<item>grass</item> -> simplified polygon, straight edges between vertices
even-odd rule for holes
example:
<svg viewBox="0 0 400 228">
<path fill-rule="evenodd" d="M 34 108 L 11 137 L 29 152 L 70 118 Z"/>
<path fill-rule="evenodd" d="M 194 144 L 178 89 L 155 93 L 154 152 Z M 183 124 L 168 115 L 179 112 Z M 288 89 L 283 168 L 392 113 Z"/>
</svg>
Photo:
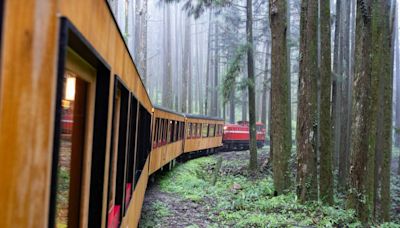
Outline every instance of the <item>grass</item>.
<svg viewBox="0 0 400 228">
<path fill-rule="evenodd" d="M 161 224 L 162 219 L 171 215 L 171 213 L 167 205 L 164 203 L 160 201 L 156 201 L 151 204 L 151 209 L 148 214 L 144 215 L 147 218 L 151 218 L 153 219 L 149 219 L 141 220 L 144 222 L 139 226 L 145 228 L 162 227 Z"/>
<path fill-rule="evenodd" d="M 247 227 L 306 226 L 313 226 L 326 227 L 342 225 L 347 225 L 350 227 L 360 227 L 360 223 L 356 219 L 353 211 L 346 210 L 342 209 L 338 206 L 331 207 L 322 205 L 318 203 L 303 205 L 299 204 L 295 194 L 291 193 L 275 197 L 274 196 L 273 180 L 269 177 L 252 180 L 242 175 L 232 175 L 228 174 L 220 176 L 215 186 L 211 185 L 212 175 L 211 177 L 212 169 L 216 162 L 216 157 L 205 157 L 189 161 L 186 163 L 178 165 L 175 169 L 163 176 L 160 182 L 161 191 L 177 194 L 186 199 L 206 205 L 212 203 L 211 210 L 209 216 L 214 222 L 223 226 Z M 238 161 L 229 162 L 229 165 L 240 163 Z"/>
</svg>

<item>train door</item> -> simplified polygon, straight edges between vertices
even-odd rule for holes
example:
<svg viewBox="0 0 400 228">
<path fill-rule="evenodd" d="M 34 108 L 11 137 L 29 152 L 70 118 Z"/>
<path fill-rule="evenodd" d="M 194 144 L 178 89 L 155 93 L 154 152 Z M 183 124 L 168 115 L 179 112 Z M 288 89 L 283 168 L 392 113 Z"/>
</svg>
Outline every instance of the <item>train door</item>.
<svg viewBox="0 0 400 228">
<path fill-rule="evenodd" d="M 87 212 L 88 208 L 90 172 L 93 131 L 94 105 L 95 89 L 96 69 L 93 67 L 72 50 L 68 48 L 64 74 L 63 89 L 61 109 L 61 132 L 59 153 L 57 179 L 56 214 L 56 218 L 55 223 L 56 227 L 81 227 L 87 217 Z"/>
</svg>

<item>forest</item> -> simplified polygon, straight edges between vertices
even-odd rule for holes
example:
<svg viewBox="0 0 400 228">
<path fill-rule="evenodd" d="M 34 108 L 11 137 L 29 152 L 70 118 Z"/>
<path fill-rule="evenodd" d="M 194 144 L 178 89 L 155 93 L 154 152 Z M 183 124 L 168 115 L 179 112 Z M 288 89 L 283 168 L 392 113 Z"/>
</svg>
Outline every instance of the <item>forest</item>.
<svg viewBox="0 0 400 228">
<path fill-rule="evenodd" d="M 227 124 L 243 120 L 249 122 L 250 136 L 250 147 L 246 155 L 246 179 L 243 183 L 256 186 L 265 184 L 273 189 L 270 194 L 276 197 L 294 195 L 294 201 L 300 205 L 317 205 L 342 209 L 354 214 L 357 226 L 400 227 L 400 83 L 399 2 L 394 0 L 168 0 L 107 0 L 111 8 L 148 93 L 154 103 L 175 111 L 222 117 Z M 263 122 L 267 128 L 266 146 L 259 150 L 256 146 L 256 122 Z M 269 169 L 270 173 L 263 175 L 265 167 Z M 271 183 L 264 182 L 270 176 Z M 348 224 L 342 221 L 338 226 Z"/>
</svg>

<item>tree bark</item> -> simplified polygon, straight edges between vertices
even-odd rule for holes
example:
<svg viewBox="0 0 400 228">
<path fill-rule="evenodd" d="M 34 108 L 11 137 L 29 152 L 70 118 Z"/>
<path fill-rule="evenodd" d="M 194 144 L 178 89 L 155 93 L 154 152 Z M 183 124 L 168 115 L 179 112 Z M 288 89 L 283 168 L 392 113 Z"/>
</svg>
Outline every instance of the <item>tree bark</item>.
<svg viewBox="0 0 400 228">
<path fill-rule="evenodd" d="M 190 81 L 189 82 L 190 72 L 190 49 L 190 20 L 186 17 L 185 24 L 185 28 L 183 57 L 182 59 L 183 63 L 182 64 L 182 89 L 181 112 L 185 113 L 188 112 L 188 89 Z"/>
<path fill-rule="evenodd" d="M 269 56 L 269 42 L 267 39 L 266 46 L 265 62 L 264 69 L 264 77 L 262 91 L 262 96 L 261 115 L 261 122 L 265 124 L 267 123 L 267 96 L 269 76 L 268 70 L 270 54 Z"/>
<path fill-rule="evenodd" d="M 340 123 L 337 125 L 340 139 L 339 140 L 339 179 L 338 177 L 339 190 L 343 191 L 343 192 L 347 189 L 348 181 L 349 153 L 348 149 L 349 149 L 348 145 L 350 138 L 348 130 L 348 124 L 351 118 L 349 110 L 349 95 L 348 90 L 350 82 L 349 67 L 349 58 L 350 30 L 349 32 L 350 24 L 350 1 L 345 1 L 340 5 L 342 6 L 341 13 L 342 24 L 341 29 L 341 48 L 342 58 L 340 61 L 342 62 L 341 67 L 339 70 L 340 74 L 339 77 L 340 83 L 338 84 L 339 88 L 338 99 L 340 103 L 340 111 L 339 116 Z"/>
<path fill-rule="evenodd" d="M 211 75 L 210 77 L 211 53 L 211 25 L 212 13 L 212 9 L 209 10 L 208 28 L 207 51 L 207 55 L 206 74 L 206 82 L 205 93 L 204 110 L 204 114 L 207 115 L 210 113 L 208 111 L 209 107 L 209 99 L 210 85 L 209 87 L 210 79 Z"/>
<path fill-rule="evenodd" d="M 321 133 L 320 152 L 320 196 L 322 201 L 330 205 L 333 205 L 333 183 L 332 164 L 331 125 L 331 112 L 330 108 L 331 86 L 331 45 L 330 36 L 331 32 L 330 25 L 330 0 L 320 0 L 320 4 L 321 48 L 322 46 L 320 75 L 321 87 L 321 104 L 320 129 Z"/>
<path fill-rule="evenodd" d="M 340 112 L 339 108 L 340 106 L 338 94 L 339 82 L 339 74 L 341 54 L 340 47 L 340 35 L 341 13 L 341 4 L 342 0 L 337 0 L 336 5 L 336 12 L 335 33 L 334 42 L 333 69 L 334 75 L 332 83 L 332 111 L 331 109 L 332 115 L 332 135 L 333 157 L 334 165 L 335 169 L 338 169 L 339 163 L 339 150 L 340 140 L 338 132 L 338 128 L 340 121 Z"/>
<path fill-rule="evenodd" d="M 317 90 L 318 70 L 317 65 L 318 51 L 317 38 L 318 0 L 303 0 L 302 4 L 300 28 L 300 61 L 299 84 L 298 96 L 299 98 L 298 105 L 297 128 L 297 194 L 300 202 L 313 201 L 318 199 L 316 156 L 317 146 L 317 114 Z"/>
<path fill-rule="evenodd" d="M 363 224 L 366 224 L 368 217 L 368 207 L 365 200 L 367 187 L 366 169 L 367 167 L 369 142 L 368 141 L 370 130 L 370 110 L 371 76 L 371 23 L 370 19 L 371 15 L 371 0 L 358 0 L 357 5 L 356 30 L 355 65 L 355 76 L 353 82 L 353 113 L 352 115 L 351 154 L 349 175 L 350 179 L 350 192 L 348 196 L 348 206 L 356 211 L 357 216 Z"/>
<path fill-rule="evenodd" d="M 147 76 L 147 12 L 148 0 L 143 0 L 143 3 L 141 15 L 141 22 L 140 41 L 140 52 L 139 56 L 140 56 L 139 60 L 139 64 L 141 69 L 141 77 L 143 81 L 143 82 L 146 86 Z"/>
<path fill-rule="evenodd" d="M 233 124 L 234 122 L 235 124 L 235 89 L 233 89 L 230 95 L 230 103 L 229 118 L 229 122 Z"/>
<path fill-rule="evenodd" d="M 247 119 L 248 107 L 248 103 L 247 101 L 248 97 L 247 93 L 248 94 L 246 90 L 242 90 L 241 94 L 242 96 L 242 121 L 247 121 L 248 117 Z"/>
<path fill-rule="evenodd" d="M 165 2 L 164 15 L 166 19 L 165 21 L 166 23 L 164 26 L 164 71 L 165 73 L 164 78 L 162 98 L 162 104 L 164 107 L 172 109 L 173 102 L 172 85 L 172 74 L 171 53 L 171 32 L 170 11 L 170 6 L 166 3 Z"/>
<path fill-rule="evenodd" d="M 214 36 L 215 34 L 215 47 L 214 52 L 215 50 L 214 58 L 215 56 L 214 67 L 214 81 L 213 94 L 212 98 L 213 100 L 212 115 L 215 116 L 219 116 L 219 109 L 218 96 L 219 70 L 219 28 L 218 21 L 216 18 L 215 22 L 214 27 L 215 25 L 214 32 L 215 30 Z"/>
<path fill-rule="evenodd" d="M 392 148 L 392 117 L 393 75 L 392 46 L 392 32 L 390 28 L 390 10 L 391 0 L 379 0 L 382 15 L 379 19 L 383 22 L 381 27 L 382 31 L 380 35 L 383 36 L 381 46 L 383 63 L 380 67 L 383 76 L 382 80 L 383 86 L 383 93 L 380 95 L 383 96 L 382 108 L 383 112 L 382 137 L 382 161 L 381 168 L 382 166 L 381 175 L 381 217 L 384 222 L 390 222 L 390 210 L 391 206 L 390 189 L 391 160 Z"/>
<path fill-rule="evenodd" d="M 137 61 L 139 59 L 140 47 L 140 38 L 141 28 L 141 0 L 136 0 L 135 3 L 135 21 L 134 40 L 135 38 L 134 47 L 134 59 Z M 168 25 L 169 27 L 169 24 Z"/>
<path fill-rule="evenodd" d="M 272 40 L 271 53 L 271 110 L 272 119 L 271 126 L 271 146 L 274 158 L 272 162 L 273 166 L 273 176 L 275 189 L 277 194 L 281 194 L 290 188 L 290 180 L 289 163 L 291 151 L 291 129 L 289 117 L 290 115 L 290 102 L 289 98 L 290 82 L 288 74 L 287 41 L 287 30 L 286 26 L 287 18 L 287 1 L 280 1 L 270 0 L 269 4 L 270 19 Z"/>
<path fill-rule="evenodd" d="M 247 49 L 248 81 L 248 94 L 249 102 L 248 106 L 249 110 L 249 120 L 250 142 L 250 154 L 249 169 L 252 174 L 256 173 L 258 168 L 257 161 L 257 155 L 256 132 L 256 127 L 255 104 L 255 86 L 254 65 L 253 42 L 253 33 L 252 22 L 253 18 L 252 14 L 252 0 L 247 0 L 246 17 L 246 35 L 248 47 Z"/>
</svg>

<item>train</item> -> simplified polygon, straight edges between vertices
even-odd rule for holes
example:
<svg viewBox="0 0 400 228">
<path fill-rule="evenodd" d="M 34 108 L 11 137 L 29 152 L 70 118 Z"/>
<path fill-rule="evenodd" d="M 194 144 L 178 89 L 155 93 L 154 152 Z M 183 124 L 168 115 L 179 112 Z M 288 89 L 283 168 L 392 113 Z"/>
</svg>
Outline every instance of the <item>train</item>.
<svg viewBox="0 0 400 228">
<path fill-rule="evenodd" d="M 249 123 L 246 121 L 240 121 L 236 124 L 224 124 L 223 143 L 223 149 L 228 151 L 233 150 L 241 150 L 249 148 L 249 141 L 250 137 L 249 130 Z M 256 122 L 256 139 L 257 147 L 260 148 L 264 146 L 266 137 L 266 132 L 265 125 L 261 122 Z"/>
<path fill-rule="evenodd" d="M 147 184 L 151 175 L 166 167 L 172 167 L 178 158 L 214 152 L 223 146 L 224 119 L 214 117 L 175 112 L 155 105 L 151 101 L 113 14 L 106 0 L 70 0 L 66 1 L 32 0 L 2 0 L 0 5 L 0 201 L 3 209 L 0 213 L 0 227 L 137 227 Z"/>
<path fill-rule="evenodd" d="M 151 101 L 108 3 L 102 0 L 70 0 L 66 1 L 32 0 L 2 0 L 0 6 L 0 200 L 3 209 L 0 213 L 0 227 L 137 227 L 149 177 L 164 167 L 172 166 L 179 157 L 199 153 L 208 153 L 222 146 L 223 119 L 206 116 L 178 113 L 156 106 Z"/>
</svg>

